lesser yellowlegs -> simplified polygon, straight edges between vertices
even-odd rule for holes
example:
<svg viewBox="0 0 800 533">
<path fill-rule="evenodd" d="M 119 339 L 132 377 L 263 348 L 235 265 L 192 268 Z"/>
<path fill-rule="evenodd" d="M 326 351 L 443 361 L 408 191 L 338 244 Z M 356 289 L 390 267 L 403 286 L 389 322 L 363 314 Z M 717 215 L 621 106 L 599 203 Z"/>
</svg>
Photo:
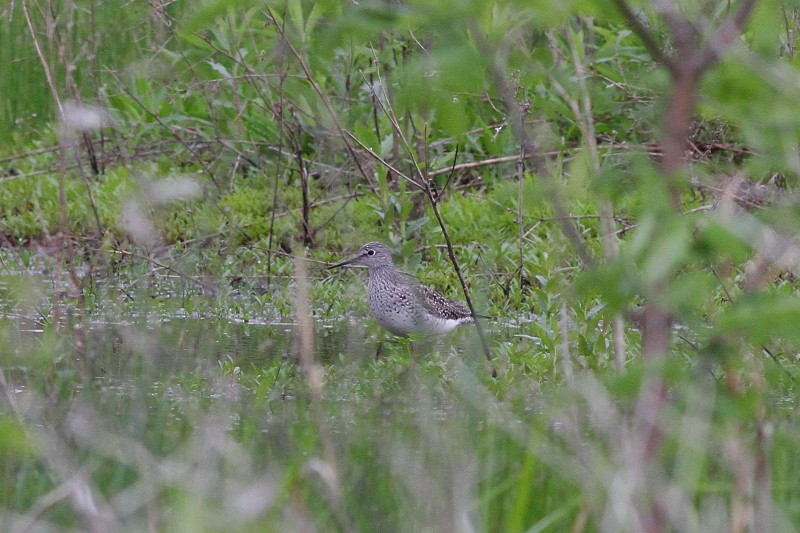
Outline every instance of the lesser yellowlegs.
<svg viewBox="0 0 800 533">
<path fill-rule="evenodd" d="M 350 265 L 362 265 L 368 267 L 368 302 L 372 314 L 380 325 L 395 335 L 405 336 L 411 333 L 425 333 L 444 334 L 451 331 L 460 324 L 473 322 L 473 318 L 468 308 L 458 301 L 447 299 L 432 289 L 416 282 L 395 269 L 390 250 L 386 245 L 378 242 L 370 242 L 361 247 L 357 255 L 349 259 L 333 265 L 329 269 Z"/>
</svg>

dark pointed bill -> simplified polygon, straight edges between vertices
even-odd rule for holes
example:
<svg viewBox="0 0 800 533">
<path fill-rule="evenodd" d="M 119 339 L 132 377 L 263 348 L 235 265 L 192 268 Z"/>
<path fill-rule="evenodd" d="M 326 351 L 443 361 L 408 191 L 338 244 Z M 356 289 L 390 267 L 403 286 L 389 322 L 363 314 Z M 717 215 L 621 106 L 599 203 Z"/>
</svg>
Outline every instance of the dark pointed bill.
<svg viewBox="0 0 800 533">
<path fill-rule="evenodd" d="M 336 264 L 327 267 L 328 270 L 337 268 L 348 265 L 355 261 L 361 257 L 361 255 L 356 255 L 356 256 Z"/>
</svg>

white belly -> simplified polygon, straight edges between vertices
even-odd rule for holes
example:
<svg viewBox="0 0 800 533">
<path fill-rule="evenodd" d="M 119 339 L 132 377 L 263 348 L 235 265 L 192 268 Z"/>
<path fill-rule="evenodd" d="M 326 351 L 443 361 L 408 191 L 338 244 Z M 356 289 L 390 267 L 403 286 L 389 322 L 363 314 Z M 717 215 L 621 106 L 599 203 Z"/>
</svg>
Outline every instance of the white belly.
<svg viewBox="0 0 800 533">
<path fill-rule="evenodd" d="M 393 283 L 386 280 L 386 275 L 382 276 L 376 275 L 371 271 L 368 285 L 369 305 L 372 314 L 380 325 L 395 335 L 403 336 L 413 333 L 436 334 L 447 334 L 462 323 L 469 322 L 470 318 L 445 318 L 432 315 L 428 310 L 421 299 L 422 297 L 415 287 L 395 277 Z"/>
<path fill-rule="evenodd" d="M 447 334 L 463 322 L 463 320 L 446 319 L 435 317 L 426 312 L 424 308 L 414 311 L 410 308 L 396 308 L 388 309 L 370 304 L 370 307 L 373 315 L 380 325 L 395 335 L 404 336 L 410 333 L 425 334 Z"/>
</svg>

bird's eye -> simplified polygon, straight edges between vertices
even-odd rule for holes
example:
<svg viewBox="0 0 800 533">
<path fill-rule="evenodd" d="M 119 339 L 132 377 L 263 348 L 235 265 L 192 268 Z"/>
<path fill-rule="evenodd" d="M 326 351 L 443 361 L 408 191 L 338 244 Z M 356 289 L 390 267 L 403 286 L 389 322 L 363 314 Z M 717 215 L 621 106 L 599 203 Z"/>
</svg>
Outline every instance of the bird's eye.
<svg viewBox="0 0 800 533">
<path fill-rule="evenodd" d="M 368 256 L 373 256 L 375 254 L 375 250 L 368 250 L 367 253 Z"/>
</svg>

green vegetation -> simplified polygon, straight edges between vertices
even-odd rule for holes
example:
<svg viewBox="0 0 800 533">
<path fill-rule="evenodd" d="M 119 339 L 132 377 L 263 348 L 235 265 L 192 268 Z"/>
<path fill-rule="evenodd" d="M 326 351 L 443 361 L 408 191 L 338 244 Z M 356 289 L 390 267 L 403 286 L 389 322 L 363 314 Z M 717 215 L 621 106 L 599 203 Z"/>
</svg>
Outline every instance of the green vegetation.
<svg viewBox="0 0 800 533">
<path fill-rule="evenodd" d="M 789 531 L 800 527 L 800 425 L 797 421 L 796 355 L 800 346 L 800 297 L 797 293 L 800 217 L 795 198 L 800 140 L 797 41 L 800 5 L 790 0 L 651 2 L 581 0 L 376 2 L 305 1 L 129 4 L 25 1 L 0 8 L 0 95 L 0 140 L 0 531 Z M 444 340 L 387 339 L 368 317 L 361 272 L 327 272 L 324 267 L 372 239 L 390 244 L 402 268 L 452 297 L 464 294 L 448 249 L 449 242 L 485 328 L 492 362 L 486 362 L 475 328 L 463 327 Z"/>
</svg>

